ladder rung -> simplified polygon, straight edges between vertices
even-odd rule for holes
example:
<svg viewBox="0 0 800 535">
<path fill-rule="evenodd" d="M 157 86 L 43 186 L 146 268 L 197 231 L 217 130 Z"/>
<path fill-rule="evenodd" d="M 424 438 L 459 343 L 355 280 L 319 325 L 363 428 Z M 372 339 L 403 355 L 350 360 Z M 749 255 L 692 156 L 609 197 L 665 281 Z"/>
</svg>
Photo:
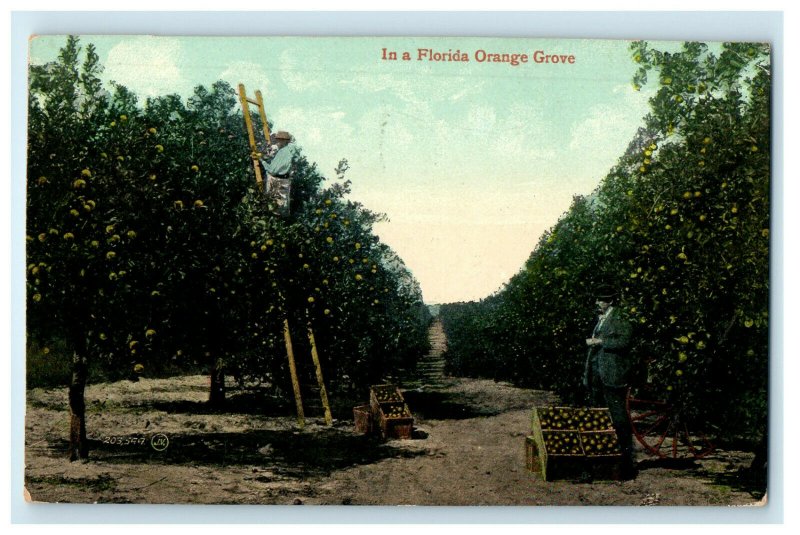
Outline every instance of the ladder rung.
<svg viewBox="0 0 800 535">
<path fill-rule="evenodd" d="M 247 102 L 260 107 L 260 105 L 258 101 L 249 97 L 246 97 Z"/>
</svg>

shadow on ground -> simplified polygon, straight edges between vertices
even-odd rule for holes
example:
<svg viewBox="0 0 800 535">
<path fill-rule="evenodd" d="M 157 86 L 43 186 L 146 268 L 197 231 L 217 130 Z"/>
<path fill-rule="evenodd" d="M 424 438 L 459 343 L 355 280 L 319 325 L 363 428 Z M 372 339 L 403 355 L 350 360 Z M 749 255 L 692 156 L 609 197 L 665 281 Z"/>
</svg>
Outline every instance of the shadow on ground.
<svg viewBox="0 0 800 535">
<path fill-rule="evenodd" d="M 715 486 L 748 493 L 756 499 L 761 499 L 766 492 L 766 473 L 751 469 L 741 467 L 720 472 L 706 469 L 703 465 L 693 458 L 663 458 L 642 460 L 637 463 L 639 471 L 658 468 L 663 469 L 693 472 L 695 476 L 709 480 Z"/>
<path fill-rule="evenodd" d="M 754 499 L 759 500 L 766 494 L 767 486 L 767 481 L 766 474 L 747 468 L 740 468 L 736 470 L 722 473 L 714 473 L 704 474 L 711 480 L 714 485 L 726 487 L 739 492 L 745 492 L 754 497 Z"/>
<path fill-rule="evenodd" d="M 499 411 L 478 406 L 464 401 L 464 395 L 437 391 L 426 391 L 406 390 L 403 395 L 412 412 L 426 419 L 447 420 L 455 420 L 466 419 L 484 416 L 493 416 L 499 414 Z"/>
<path fill-rule="evenodd" d="M 171 401 L 155 401 L 144 404 L 148 407 L 171 414 L 207 415 L 212 414 L 238 414 L 268 416 L 289 416 L 293 414 L 294 408 L 285 401 L 273 398 L 267 398 L 263 394 L 251 392 L 245 392 L 227 396 L 224 404 L 217 406 L 204 401 L 179 400 Z"/>
<path fill-rule="evenodd" d="M 638 462 L 637 465 L 639 470 L 643 470 L 661 468 L 659 469 L 681 470 L 681 471 L 698 469 L 701 467 L 695 459 L 691 458 L 657 458 L 653 459 L 645 459 Z"/>
<path fill-rule="evenodd" d="M 225 432 L 170 434 L 168 445 L 164 451 L 155 451 L 148 440 L 144 444 L 125 446 L 107 444 L 96 440 L 90 440 L 91 458 L 104 462 L 129 464 L 146 463 L 180 464 L 213 466 L 250 465 L 270 468 L 275 472 L 290 477 L 307 477 L 317 475 L 328 475 L 333 471 L 360 464 L 370 464 L 388 458 L 408 458 L 426 454 L 424 450 L 410 451 L 382 443 L 376 438 L 355 434 L 351 431 L 336 428 L 305 432 L 286 430 L 258 430 L 239 432 Z"/>
<path fill-rule="evenodd" d="M 242 391 L 232 391 L 226 396 L 224 404 L 217 406 L 204 401 L 179 400 L 146 402 L 140 406 L 173 414 L 206 415 L 219 414 L 240 414 L 273 417 L 296 416 L 296 407 L 293 399 L 275 396 L 257 389 L 249 389 Z M 357 402 L 346 397 L 338 396 L 331 401 L 331 409 L 334 418 L 342 420 L 353 420 L 353 407 Z M 302 399 L 307 416 L 323 416 L 323 410 L 319 399 L 307 396 Z"/>
</svg>

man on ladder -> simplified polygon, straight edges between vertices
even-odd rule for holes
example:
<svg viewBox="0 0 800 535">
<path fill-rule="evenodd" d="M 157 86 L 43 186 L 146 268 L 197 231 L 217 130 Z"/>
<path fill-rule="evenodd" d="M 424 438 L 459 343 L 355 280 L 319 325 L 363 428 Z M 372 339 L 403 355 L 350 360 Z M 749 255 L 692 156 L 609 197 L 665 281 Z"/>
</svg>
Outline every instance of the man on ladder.
<svg viewBox="0 0 800 535">
<path fill-rule="evenodd" d="M 289 215 L 291 196 L 291 179 L 290 174 L 293 161 L 297 155 L 297 146 L 293 143 L 291 134 L 285 131 L 279 131 L 274 134 L 274 144 L 271 151 L 272 159 L 268 162 L 264 159 L 260 159 L 260 163 L 267 174 L 267 193 L 276 206 L 275 214 L 284 217 Z"/>
<path fill-rule="evenodd" d="M 282 217 L 289 216 L 291 172 L 292 165 L 297 154 L 297 147 L 291 143 L 292 135 L 285 131 L 280 131 L 271 136 L 261 92 L 256 90 L 256 99 L 248 98 L 243 84 L 239 84 L 238 89 L 254 167 L 256 182 L 259 187 L 263 185 L 262 168 L 267 174 L 267 192 L 277 209 L 275 213 Z M 298 423 L 301 428 L 305 425 L 304 412 L 295 362 L 287 311 L 284 308 L 284 336 L 291 377 L 297 409 Z M 326 422 L 329 426 L 333 424 L 333 420 L 322 373 L 321 365 L 312 325 L 309 318 L 307 324 L 307 333 Z M 256 105 L 262 124 L 265 140 L 274 142 L 270 149 L 271 158 L 268 162 L 261 158 L 256 141 L 254 125 L 250 115 L 249 104 Z M 308 310 L 305 315 L 308 319 Z"/>
</svg>

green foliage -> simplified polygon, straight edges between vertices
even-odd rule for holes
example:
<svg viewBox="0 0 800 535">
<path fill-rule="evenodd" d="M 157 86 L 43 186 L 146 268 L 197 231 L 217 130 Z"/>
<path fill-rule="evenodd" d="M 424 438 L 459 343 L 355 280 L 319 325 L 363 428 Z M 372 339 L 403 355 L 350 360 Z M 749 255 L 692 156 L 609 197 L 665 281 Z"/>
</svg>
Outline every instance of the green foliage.
<svg viewBox="0 0 800 535">
<path fill-rule="evenodd" d="M 448 360 L 454 371 L 491 376 L 555 390 L 568 401 L 581 400 L 580 376 L 586 352 L 584 341 L 594 324 L 592 286 L 612 282 L 620 292 L 620 307 L 635 326 L 633 352 L 639 363 L 637 385 L 676 403 L 686 417 L 725 434 L 763 433 L 766 428 L 769 268 L 769 49 L 764 44 L 725 44 L 717 56 L 700 43 L 688 43 L 676 54 L 655 50 L 643 41 L 631 45 L 634 62 L 639 66 L 633 82 L 637 89 L 650 80 L 660 84 L 642 128 L 618 162 L 591 197 L 576 198 L 571 208 L 541 240 L 521 272 L 498 294 L 478 304 L 444 306 L 441 313 L 449 339 Z"/>
<path fill-rule="evenodd" d="M 29 341 L 26 353 L 26 387 L 29 389 L 43 387 L 60 387 L 69 385 L 71 377 L 71 369 L 69 355 L 65 355 L 66 350 L 61 343 L 53 343 L 46 345 L 41 345 L 34 341 Z"/>
<path fill-rule="evenodd" d="M 288 316 L 298 354 L 307 354 L 305 330 L 309 320 L 314 328 L 326 378 L 337 389 L 374 381 L 425 352 L 427 316 L 423 315 L 420 289 L 396 255 L 371 232 L 379 216 L 346 199 L 350 184 L 340 180 L 325 188 L 323 175 L 301 154 L 293 169 L 292 216 L 283 220 L 271 215 L 266 197 L 256 188 L 244 124 L 233 89 L 223 82 L 197 88 L 186 102 L 175 94 L 148 99 L 143 105 L 122 85 L 106 92 L 99 78 L 101 68 L 92 45 L 87 45 L 82 61 L 78 39 L 70 37 L 56 62 L 30 69 L 27 231 L 28 293 L 28 333 L 33 340 L 65 340 L 67 359 L 74 353 L 87 356 L 109 378 L 129 376 L 135 365 L 146 374 L 220 364 L 241 374 L 280 386 L 288 380 L 283 334 L 283 318 Z"/>
</svg>

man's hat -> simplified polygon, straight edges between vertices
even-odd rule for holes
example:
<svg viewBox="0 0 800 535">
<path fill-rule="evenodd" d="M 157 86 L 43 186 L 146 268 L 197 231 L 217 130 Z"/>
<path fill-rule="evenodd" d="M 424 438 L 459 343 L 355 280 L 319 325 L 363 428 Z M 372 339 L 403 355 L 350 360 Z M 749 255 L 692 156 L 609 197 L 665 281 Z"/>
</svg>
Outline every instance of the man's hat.
<svg viewBox="0 0 800 535">
<path fill-rule="evenodd" d="M 617 294 L 616 290 L 611 286 L 607 284 L 601 284 L 596 287 L 594 294 L 597 299 L 609 302 L 613 301 L 616 298 Z"/>
<path fill-rule="evenodd" d="M 279 139 L 291 141 L 293 139 L 292 138 L 291 134 L 285 131 L 279 131 L 274 134 L 274 137 L 276 140 Z"/>
</svg>

